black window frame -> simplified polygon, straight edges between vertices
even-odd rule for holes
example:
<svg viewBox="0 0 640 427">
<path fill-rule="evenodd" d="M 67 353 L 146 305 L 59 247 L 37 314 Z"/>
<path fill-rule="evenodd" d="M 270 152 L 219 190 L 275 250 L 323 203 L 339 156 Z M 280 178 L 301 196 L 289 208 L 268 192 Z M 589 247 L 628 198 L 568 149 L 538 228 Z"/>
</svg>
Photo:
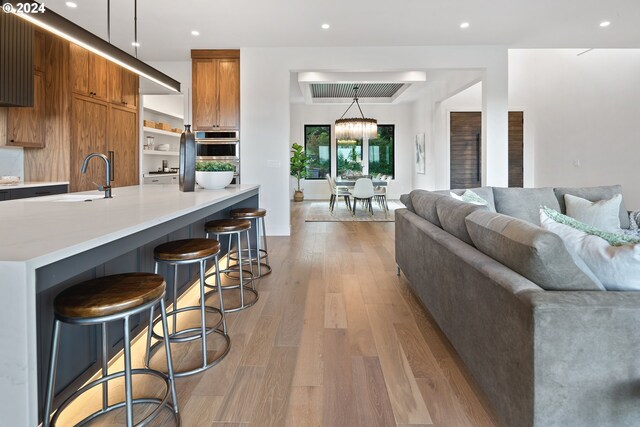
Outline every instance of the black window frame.
<svg viewBox="0 0 640 427">
<path fill-rule="evenodd" d="M 396 124 L 378 124 L 378 128 L 382 127 L 392 127 L 392 156 L 393 156 L 391 165 L 392 171 L 391 179 L 395 179 L 395 164 L 396 156 L 395 151 L 396 145 L 395 130 Z M 372 175 L 370 168 L 371 159 L 370 154 L 370 139 L 367 142 L 367 148 L 368 152 L 367 153 L 368 163 L 367 167 L 369 175 Z"/>
<path fill-rule="evenodd" d="M 328 151 L 329 157 L 328 174 L 332 175 L 331 171 L 332 159 L 331 140 L 332 142 L 332 128 L 331 124 L 304 124 L 304 150 L 307 154 L 307 128 L 312 127 L 324 127 L 328 128 L 329 137 L 328 141 L 328 145 L 329 149 Z M 326 174 L 320 174 L 323 176 L 319 176 L 314 178 L 305 177 L 306 180 L 319 180 L 326 179 Z"/>
</svg>

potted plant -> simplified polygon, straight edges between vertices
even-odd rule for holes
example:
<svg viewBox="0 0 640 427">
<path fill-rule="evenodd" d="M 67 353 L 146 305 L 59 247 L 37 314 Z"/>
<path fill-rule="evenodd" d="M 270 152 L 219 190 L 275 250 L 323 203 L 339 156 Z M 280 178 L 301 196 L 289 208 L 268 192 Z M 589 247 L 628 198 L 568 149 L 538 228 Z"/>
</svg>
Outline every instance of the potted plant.
<svg viewBox="0 0 640 427">
<path fill-rule="evenodd" d="M 304 196 L 300 181 L 306 177 L 307 167 L 310 161 L 304 152 L 303 146 L 294 142 L 291 149 L 292 155 L 290 161 L 290 174 L 297 179 L 297 187 L 294 193 L 294 202 L 303 202 Z"/>
<path fill-rule="evenodd" d="M 230 184 L 233 179 L 235 168 L 232 164 L 225 162 L 213 161 L 197 162 L 196 165 L 196 181 L 198 185 L 206 189 L 221 189 Z"/>
</svg>

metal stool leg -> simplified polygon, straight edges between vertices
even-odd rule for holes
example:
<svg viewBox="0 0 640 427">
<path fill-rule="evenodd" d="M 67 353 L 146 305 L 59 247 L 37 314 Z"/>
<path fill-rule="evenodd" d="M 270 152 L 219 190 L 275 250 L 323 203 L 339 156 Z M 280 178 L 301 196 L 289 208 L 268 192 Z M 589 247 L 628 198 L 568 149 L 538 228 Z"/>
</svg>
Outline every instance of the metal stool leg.
<svg viewBox="0 0 640 427">
<path fill-rule="evenodd" d="M 237 237 L 238 255 L 239 275 L 240 291 L 241 307 L 245 307 L 244 300 L 244 289 L 243 272 L 242 251 L 242 247 L 240 237 L 241 233 L 235 233 Z M 231 241 L 232 235 L 229 235 L 229 241 Z M 251 257 L 250 253 L 248 257 Z"/>
<path fill-rule="evenodd" d="M 174 270 L 173 293 L 173 306 L 172 310 L 174 311 L 172 323 L 173 323 L 173 334 L 175 334 L 177 329 L 177 313 L 174 312 L 178 309 L 177 304 L 178 277 L 178 266 L 176 263 L 174 266 Z"/>
<path fill-rule="evenodd" d="M 103 322 L 101 326 L 102 332 L 102 374 L 103 378 L 108 376 L 108 338 L 107 323 Z M 103 402 L 103 410 L 106 410 L 108 406 L 108 383 L 106 382 L 102 384 Z"/>
<path fill-rule="evenodd" d="M 232 235 L 228 235 L 228 248 L 226 260 L 226 270 L 229 270 L 230 266 L 230 262 L 231 246 Z M 216 236 L 217 240 L 219 241 L 219 235 Z M 240 248 L 238 248 L 238 251 L 240 251 Z"/>
<path fill-rule="evenodd" d="M 221 279 L 219 269 L 219 260 L 217 254 L 214 259 L 215 264 L 216 268 L 216 280 L 218 291 L 219 297 L 220 309 L 222 314 L 222 318 L 223 330 L 225 337 L 227 334 L 227 330 L 226 317 L 224 308 L 224 304 L 222 294 Z"/>
<path fill-rule="evenodd" d="M 249 257 L 248 255 L 249 260 L 250 270 L 253 276 L 253 261 L 251 253 L 250 234 L 248 229 L 245 233 L 248 251 Z M 253 290 L 255 291 L 255 280 L 252 276 L 251 285 Z"/>
<path fill-rule="evenodd" d="M 52 404 L 54 387 L 56 374 L 59 341 L 60 327 L 60 322 L 56 319 L 54 322 L 49 365 L 49 369 L 45 400 L 45 407 L 43 417 L 44 420 L 43 427 L 50 427 L 50 422 L 51 408 Z"/>
<path fill-rule="evenodd" d="M 264 241 L 264 248 L 266 255 L 266 265 L 270 265 L 269 259 L 268 246 L 266 232 L 265 220 L 264 217 L 261 217 L 262 229 L 262 234 Z"/>
<path fill-rule="evenodd" d="M 145 366 L 149 367 L 150 359 L 151 347 L 151 343 L 153 332 L 154 309 L 153 305 L 150 310 L 149 323 L 147 335 L 147 343 L 145 359 Z M 156 260 L 154 267 L 154 273 L 158 275 L 159 264 Z"/>
<path fill-rule="evenodd" d="M 167 363 L 167 368 L 169 379 L 171 383 L 171 391 L 174 413 L 178 414 L 179 409 L 175 384 L 175 379 L 173 369 L 173 363 L 169 340 L 165 338 L 165 348 Z M 163 327 L 163 332 L 164 336 L 168 336 L 169 332 L 168 324 L 166 314 L 164 299 L 161 299 L 160 303 L 160 307 Z"/>
<path fill-rule="evenodd" d="M 129 320 L 129 316 L 124 317 L 124 336 L 123 340 L 124 348 L 124 357 L 125 379 L 125 391 L 126 413 L 126 421 L 127 427 L 133 427 L 133 400 L 132 383 L 130 339 Z"/>
<path fill-rule="evenodd" d="M 203 368 L 206 368 L 207 364 L 207 347 L 206 320 L 205 295 L 205 260 L 201 260 L 199 263 L 200 271 L 200 290 L 201 312 L 201 326 L 202 342 L 202 346 Z M 222 313 L 223 318 L 225 313 Z M 216 269 L 217 267 L 217 261 L 216 263 Z M 165 342 L 166 340 L 169 338 L 165 338 Z"/>
<path fill-rule="evenodd" d="M 261 237 L 260 236 L 260 222 L 258 218 L 257 217 L 255 221 L 256 225 L 256 249 L 257 257 L 258 277 L 262 277 L 261 271 L 261 267 L 260 248 L 261 248 L 260 241 Z"/>
</svg>

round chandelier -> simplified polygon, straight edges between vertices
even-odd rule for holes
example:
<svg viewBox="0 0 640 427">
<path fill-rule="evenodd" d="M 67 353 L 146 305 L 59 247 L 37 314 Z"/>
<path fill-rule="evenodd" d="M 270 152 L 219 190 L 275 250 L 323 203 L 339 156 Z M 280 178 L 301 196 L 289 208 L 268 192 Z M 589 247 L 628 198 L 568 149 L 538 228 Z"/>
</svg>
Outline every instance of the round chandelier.
<svg viewBox="0 0 640 427">
<path fill-rule="evenodd" d="M 357 94 L 358 86 L 354 86 L 354 100 L 340 118 L 335 121 L 335 132 L 337 140 L 356 140 L 365 137 L 369 139 L 377 138 L 377 120 L 370 118 L 365 118 L 359 103 Z M 344 118 L 347 113 L 354 104 L 358 107 L 361 117 L 348 118 Z"/>
</svg>

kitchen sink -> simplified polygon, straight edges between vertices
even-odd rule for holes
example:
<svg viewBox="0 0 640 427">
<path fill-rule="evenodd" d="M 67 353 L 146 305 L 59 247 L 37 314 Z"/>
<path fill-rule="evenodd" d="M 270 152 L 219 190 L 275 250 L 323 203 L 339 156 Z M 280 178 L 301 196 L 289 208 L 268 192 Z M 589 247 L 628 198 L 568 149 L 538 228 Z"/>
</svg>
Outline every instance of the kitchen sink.
<svg viewBox="0 0 640 427">
<path fill-rule="evenodd" d="M 95 200 L 104 199 L 104 196 L 99 194 L 95 195 L 79 194 L 75 194 L 63 194 L 54 196 L 44 197 L 37 197 L 25 200 L 33 201 L 52 202 L 90 202 Z"/>
</svg>

